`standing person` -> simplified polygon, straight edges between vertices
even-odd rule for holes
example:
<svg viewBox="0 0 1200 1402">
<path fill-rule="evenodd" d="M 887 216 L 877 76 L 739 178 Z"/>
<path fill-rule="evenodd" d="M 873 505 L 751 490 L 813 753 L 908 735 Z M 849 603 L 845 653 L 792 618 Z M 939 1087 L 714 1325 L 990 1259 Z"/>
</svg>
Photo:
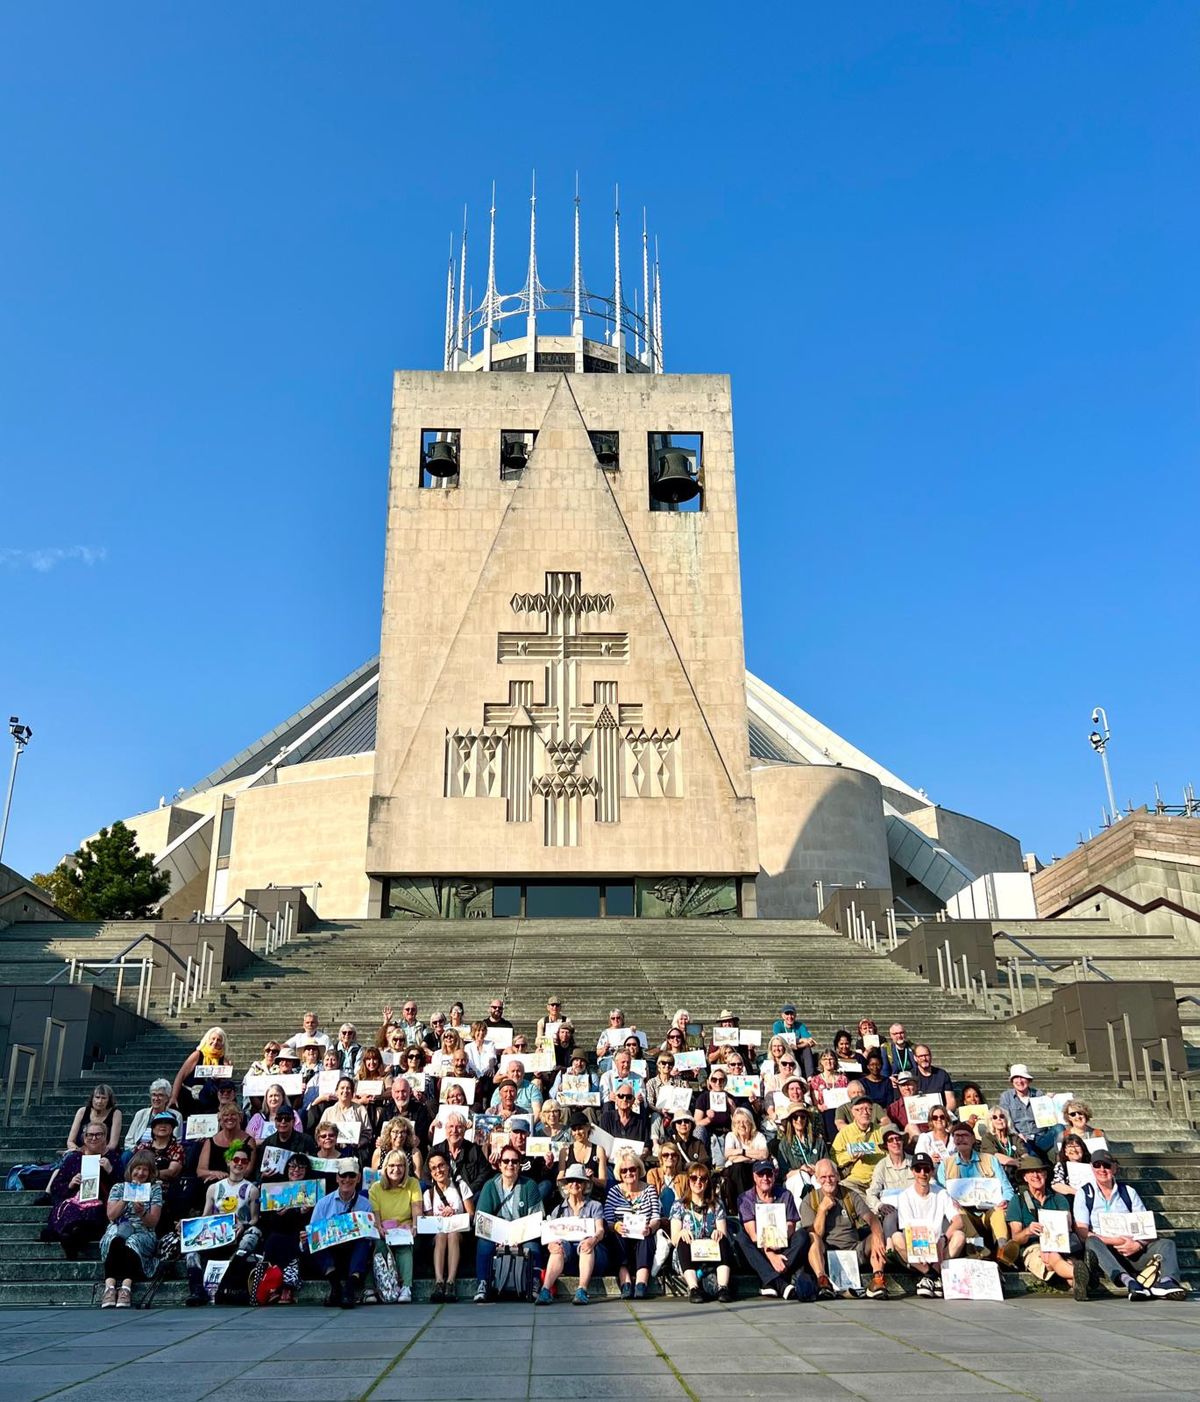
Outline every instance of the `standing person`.
<svg viewBox="0 0 1200 1402">
<path fill-rule="evenodd" d="M 817 1298 L 832 1299 L 834 1292 L 828 1276 L 828 1252 L 832 1250 L 856 1251 L 861 1267 L 868 1267 L 872 1273 L 871 1284 L 865 1290 L 843 1292 L 873 1299 L 885 1299 L 887 1292 L 883 1268 L 886 1257 L 886 1246 L 880 1222 L 862 1197 L 850 1187 L 840 1184 L 835 1163 L 826 1158 L 816 1165 L 813 1174 L 815 1187 L 804 1199 L 800 1212 L 800 1223 L 810 1234 L 808 1261 L 817 1282 Z"/>
<path fill-rule="evenodd" d="M 589 1304 L 588 1287 L 595 1271 L 604 1274 L 605 1264 L 603 1241 L 605 1226 L 602 1206 L 590 1194 L 591 1183 L 581 1164 L 571 1164 L 564 1169 L 558 1178 L 558 1187 L 564 1201 L 550 1214 L 551 1220 L 567 1218 L 581 1218 L 592 1223 L 591 1234 L 578 1243 L 557 1241 L 550 1242 L 544 1280 L 535 1302 L 543 1307 L 553 1302 L 555 1284 L 562 1274 L 574 1270 L 579 1279 L 573 1302 L 577 1307 Z"/>
<path fill-rule="evenodd" d="M 710 1169 L 706 1164 L 690 1165 L 686 1177 L 686 1188 L 671 1208 L 670 1224 L 672 1244 L 677 1254 L 680 1269 L 689 1287 L 689 1301 L 703 1304 L 707 1298 L 701 1288 L 692 1250 L 695 1243 L 703 1241 L 716 1242 L 720 1254 L 716 1270 L 718 1289 L 717 1300 L 723 1304 L 732 1301 L 731 1285 L 734 1254 L 729 1235 L 726 1209 L 721 1201 Z"/>
<path fill-rule="evenodd" d="M 486 1021 L 488 1028 L 498 1028 L 512 1030 L 512 1023 L 505 1018 L 505 1004 L 502 997 L 494 997 L 491 1001 L 488 1015 Z"/>
<path fill-rule="evenodd" d="M 548 1035 L 547 1030 L 548 1025 L 556 1026 L 563 1021 L 563 1002 L 558 996 L 547 999 L 545 1014 L 537 1020 L 535 1032 L 535 1041 L 539 1042 Z"/>
<path fill-rule="evenodd" d="M 222 1028 L 213 1026 L 204 1033 L 195 1049 L 184 1060 L 177 1073 L 173 1083 L 170 1105 L 179 1109 L 184 1118 L 195 1113 L 212 1113 L 217 1107 L 216 1079 L 208 1078 L 196 1078 L 196 1067 L 229 1066 L 233 1065 L 227 1054 L 227 1036 Z"/>
<path fill-rule="evenodd" d="M 1032 1155 L 1026 1155 L 1018 1165 L 1025 1183 L 1008 1205 L 1007 1213 L 1014 1260 L 1019 1257 L 1024 1268 L 1043 1283 L 1057 1277 L 1070 1285 L 1076 1300 L 1082 1301 L 1088 1299 L 1090 1271 L 1080 1236 L 1073 1230 L 1069 1233 L 1070 1248 L 1066 1254 L 1042 1248 L 1041 1238 L 1044 1229 L 1040 1217 L 1040 1211 L 1059 1211 L 1067 1214 L 1069 1223 L 1074 1223 L 1070 1199 L 1049 1188 L 1049 1170 L 1043 1161 Z"/>
<path fill-rule="evenodd" d="M 358 1068 L 363 1049 L 359 1042 L 356 1028 L 353 1023 L 345 1022 L 339 1027 L 338 1041 L 335 1048 L 339 1058 L 339 1070 L 353 1077 L 357 1077 L 359 1073 Z"/>
<path fill-rule="evenodd" d="M 895 1082 L 901 1072 L 910 1072 L 915 1078 L 916 1064 L 912 1046 L 908 1041 L 905 1025 L 897 1022 L 890 1025 L 887 1045 L 884 1047 L 885 1059 L 885 1073 Z"/>
<path fill-rule="evenodd" d="M 100 1257 L 104 1278 L 104 1289 L 100 1308 L 129 1308 L 132 1303 L 132 1285 L 136 1279 L 150 1280 L 156 1271 L 158 1262 L 158 1241 L 156 1230 L 162 1207 L 162 1188 L 158 1182 L 154 1156 L 142 1149 L 133 1154 L 126 1169 L 124 1182 L 115 1183 L 110 1191 L 106 1211 L 108 1226 L 100 1243 Z M 128 1186 L 149 1190 L 149 1196 L 143 1200 L 126 1200 Z"/>
<path fill-rule="evenodd" d="M 371 1238 L 359 1238 L 329 1247 L 313 1254 L 314 1268 L 329 1282 L 329 1294 L 324 1304 L 328 1307 L 355 1308 L 359 1302 L 364 1279 L 370 1267 L 375 1241 Z M 312 1226 L 334 1217 L 357 1212 L 368 1213 L 372 1211 L 371 1203 L 360 1187 L 360 1166 L 357 1159 L 346 1157 L 338 1161 L 336 1190 L 321 1198 L 313 1212 L 311 1222 Z"/>
<path fill-rule="evenodd" d="M 384 1160 L 380 1177 L 370 1188 L 368 1198 L 382 1238 L 376 1244 L 376 1253 L 390 1253 L 399 1283 L 398 1303 L 404 1304 L 412 1302 L 413 1244 L 398 1244 L 389 1246 L 385 1239 L 387 1228 L 408 1226 L 415 1235 L 417 1222 L 422 1215 L 423 1203 L 420 1183 L 409 1174 L 409 1162 L 404 1150 L 389 1151 Z"/>
<path fill-rule="evenodd" d="M 458 1215 L 473 1217 L 475 1208 L 471 1188 L 465 1180 L 452 1178 L 449 1155 L 440 1147 L 430 1153 L 427 1166 L 431 1181 L 423 1196 L 423 1215 L 445 1218 Z M 461 1240 L 464 1234 L 445 1232 L 434 1236 L 433 1256 L 434 1282 L 430 1298 L 431 1303 L 457 1303 L 457 1275 L 460 1263 Z"/>
<path fill-rule="evenodd" d="M 302 1016 L 302 1030 L 289 1037 L 283 1045 L 299 1050 L 303 1045 L 313 1042 L 317 1043 L 322 1053 L 332 1045 L 332 1039 L 320 1026 L 319 1016 L 314 1010 L 308 1010 Z"/>
<path fill-rule="evenodd" d="M 1104 1225 L 1101 1215 L 1107 1212 L 1142 1212 L 1147 1209 L 1133 1186 L 1118 1182 L 1116 1161 L 1106 1150 L 1092 1155 L 1091 1164 L 1096 1184 L 1083 1184 L 1074 1197 L 1073 1212 L 1078 1235 L 1084 1240 L 1088 1255 L 1094 1259 L 1102 1281 L 1108 1289 L 1125 1290 L 1129 1299 L 1136 1301 L 1159 1298 L 1175 1300 L 1188 1299 L 1190 1292 L 1179 1280 L 1176 1247 L 1173 1238 L 1161 1238 L 1147 1242 L 1124 1235 L 1101 1235 Z"/>
<path fill-rule="evenodd" d="M 532 1180 L 521 1175 L 521 1157 L 517 1149 L 510 1145 L 503 1149 L 499 1158 L 499 1173 L 485 1183 L 477 1198 L 477 1212 L 511 1221 L 540 1212 L 542 1205 L 537 1186 Z M 492 1274 L 497 1248 L 493 1241 L 477 1238 L 476 1259 L 477 1282 L 474 1303 L 486 1304 L 492 1296 Z M 530 1241 L 514 1249 L 526 1257 L 531 1269 L 536 1270 L 541 1267 L 542 1253 L 540 1242 Z"/>
<path fill-rule="evenodd" d="M 941 1269 L 943 1261 L 960 1256 L 965 1246 L 963 1216 L 944 1189 L 933 1187 L 934 1163 L 928 1155 L 917 1154 L 912 1159 L 912 1184 L 900 1194 L 896 1208 L 896 1228 L 891 1238 L 891 1246 L 902 1258 L 907 1256 L 905 1230 L 923 1227 L 935 1237 L 938 1260 L 934 1263 L 910 1261 L 908 1267 L 921 1277 L 915 1293 L 922 1297 L 942 1296 Z"/>
<path fill-rule="evenodd" d="M 617 1273 L 622 1299 L 646 1297 L 654 1255 L 655 1234 L 661 1227 L 662 1210 L 657 1191 L 646 1182 L 644 1162 L 640 1156 L 628 1152 L 619 1154 L 616 1165 L 616 1181 L 610 1189 L 604 1204 L 604 1219 L 612 1235 L 611 1240 L 618 1266 Z M 634 1233 L 631 1219 L 644 1219 L 640 1236 Z"/>
<path fill-rule="evenodd" d="M 815 1055 L 815 1041 L 804 1022 L 799 1020 L 796 1007 L 793 1002 L 786 1002 L 781 1007 L 780 1018 L 773 1023 L 772 1032 L 783 1036 L 790 1041 L 796 1052 L 799 1064 L 807 1080 L 817 1073 Z"/>
<path fill-rule="evenodd" d="M 812 1283 L 804 1274 L 804 1263 L 809 1244 L 808 1233 L 802 1229 L 793 1195 L 778 1183 L 774 1162 L 765 1158 L 752 1164 L 753 1187 L 741 1195 L 737 1204 L 740 1229 L 736 1243 L 738 1250 L 761 1283 L 760 1296 L 786 1300 L 811 1301 L 815 1294 Z M 787 1241 L 784 1247 L 760 1241 L 756 1207 L 771 1204 L 783 1204 Z"/>
</svg>

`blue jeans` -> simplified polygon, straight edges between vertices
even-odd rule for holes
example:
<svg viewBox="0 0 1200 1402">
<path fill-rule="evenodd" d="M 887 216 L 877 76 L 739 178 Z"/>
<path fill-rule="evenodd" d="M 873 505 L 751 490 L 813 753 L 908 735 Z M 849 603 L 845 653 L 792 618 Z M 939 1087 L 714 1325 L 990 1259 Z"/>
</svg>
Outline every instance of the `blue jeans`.
<svg viewBox="0 0 1200 1402">
<path fill-rule="evenodd" d="M 351 1242 L 344 1242 L 314 1254 L 314 1263 L 322 1276 L 343 1282 L 355 1275 L 361 1282 L 371 1269 L 371 1260 L 376 1243 L 374 1239 L 361 1238 Z"/>
</svg>

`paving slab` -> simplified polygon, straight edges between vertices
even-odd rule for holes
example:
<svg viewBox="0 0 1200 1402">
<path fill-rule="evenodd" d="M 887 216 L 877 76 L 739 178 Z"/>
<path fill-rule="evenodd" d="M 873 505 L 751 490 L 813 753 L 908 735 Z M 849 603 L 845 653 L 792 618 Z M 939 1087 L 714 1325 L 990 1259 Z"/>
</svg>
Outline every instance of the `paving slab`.
<svg viewBox="0 0 1200 1402">
<path fill-rule="evenodd" d="M 505 1373 L 494 1371 L 484 1372 L 455 1369 L 442 1378 L 426 1377 L 421 1379 L 419 1392 L 414 1388 L 411 1379 L 404 1377 L 402 1366 L 381 1381 L 369 1395 L 369 1402 L 394 1402 L 397 1398 L 410 1402 L 416 1396 L 434 1402 L 470 1402 L 473 1398 L 485 1402 L 524 1402 L 528 1395 L 527 1371 Z"/>
</svg>

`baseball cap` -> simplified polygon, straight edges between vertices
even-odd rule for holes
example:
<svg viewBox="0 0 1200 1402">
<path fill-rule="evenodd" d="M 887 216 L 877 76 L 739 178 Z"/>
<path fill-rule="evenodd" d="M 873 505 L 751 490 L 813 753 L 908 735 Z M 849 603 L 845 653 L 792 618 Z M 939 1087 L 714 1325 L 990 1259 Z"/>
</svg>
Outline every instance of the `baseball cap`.
<svg viewBox="0 0 1200 1402">
<path fill-rule="evenodd" d="M 522 1132 L 529 1134 L 531 1130 L 531 1125 L 529 1119 L 523 1116 L 512 1116 L 505 1122 L 505 1128 L 511 1132 Z"/>
<path fill-rule="evenodd" d="M 1112 1155 L 1106 1151 L 1101 1150 L 1092 1155 L 1090 1162 L 1093 1167 L 1099 1165 L 1111 1167 L 1115 1167 L 1116 1162 Z"/>
<path fill-rule="evenodd" d="M 788 1013 L 795 1014 L 797 1010 L 795 1004 L 788 1002 L 781 1006 L 781 1013 L 786 1014 Z"/>
<path fill-rule="evenodd" d="M 912 1083 L 916 1080 L 912 1072 L 906 1071 L 901 1071 L 896 1077 L 897 1084 L 908 1083 Z"/>
<path fill-rule="evenodd" d="M 770 1159 L 758 1159 L 752 1165 L 752 1172 L 757 1174 L 774 1173 L 776 1169 L 774 1161 Z"/>
<path fill-rule="evenodd" d="M 914 1171 L 919 1168 L 930 1171 L 934 1171 L 935 1166 L 930 1155 L 923 1153 L 919 1153 L 914 1155 L 911 1161 L 911 1167 Z"/>
</svg>

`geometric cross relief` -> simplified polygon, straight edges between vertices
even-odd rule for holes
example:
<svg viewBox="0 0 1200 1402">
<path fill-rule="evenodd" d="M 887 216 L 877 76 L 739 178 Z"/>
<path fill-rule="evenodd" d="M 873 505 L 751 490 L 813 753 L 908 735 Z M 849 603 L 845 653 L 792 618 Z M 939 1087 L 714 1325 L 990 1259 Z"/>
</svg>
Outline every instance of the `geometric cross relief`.
<svg viewBox="0 0 1200 1402">
<path fill-rule="evenodd" d="M 682 760 L 679 729 L 645 729 L 641 705 L 619 701 L 617 680 L 593 681 L 591 700 L 583 700 L 580 666 L 623 666 L 629 659 L 629 634 L 583 630 L 586 617 L 612 612 L 612 594 L 583 594 L 579 572 L 548 572 L 543 594 L 515 594 L 510 602 L 514 613 L 545 615 L 543 631 L 498 634 L 498 660 L 504 664 L 543 664 L 542 699 L 534 700 L 534 679 L 510 680 L 508 702 L 485 704 L 482 728 L 446 731 L 444 797 L 505 798 L 507 822 L 532 822 L 534 799 L 543 800 L 544 846 L 571 847 L 579 844 L 583 800 L 594 799 L 594 820 L 599 823 L 618 823 L 622 799 L 682 797 Z"/>
</svg>

